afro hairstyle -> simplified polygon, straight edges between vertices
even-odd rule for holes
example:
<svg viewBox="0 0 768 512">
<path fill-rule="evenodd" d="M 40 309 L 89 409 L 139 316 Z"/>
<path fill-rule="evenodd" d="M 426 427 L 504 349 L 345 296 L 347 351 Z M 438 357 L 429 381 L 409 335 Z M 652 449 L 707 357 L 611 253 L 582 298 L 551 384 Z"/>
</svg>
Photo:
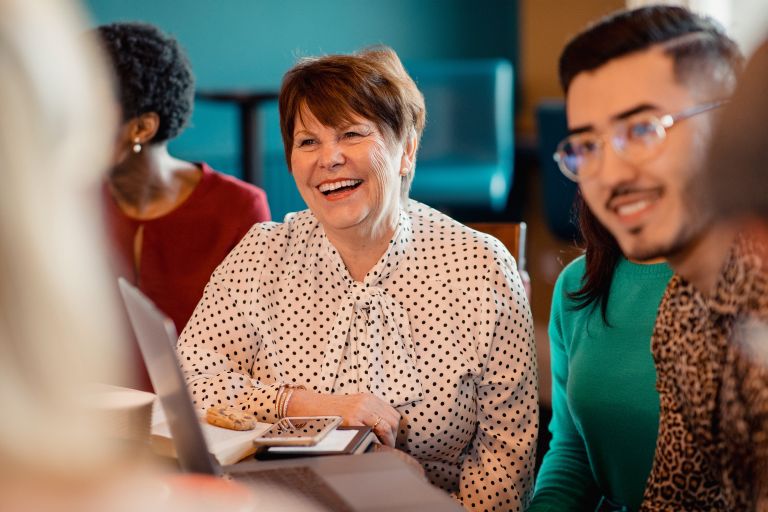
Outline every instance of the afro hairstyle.
<svg viewBox="0 0 768 512">
<path fill-rule="evenodd" d="M 149 23 L 125 22 L 104 25 L 97 28 L 97 34 L 112 64 L 117 82 L 118 92 L 124 122 L 149 112 L 158 114 L 160 122 L 158 130 L 151 143 L 160 143 L 176 137 L 188 122 L 192 112 L 194 100 L 194 78 L 188 58 L 176 40 Z"/>
</svg>

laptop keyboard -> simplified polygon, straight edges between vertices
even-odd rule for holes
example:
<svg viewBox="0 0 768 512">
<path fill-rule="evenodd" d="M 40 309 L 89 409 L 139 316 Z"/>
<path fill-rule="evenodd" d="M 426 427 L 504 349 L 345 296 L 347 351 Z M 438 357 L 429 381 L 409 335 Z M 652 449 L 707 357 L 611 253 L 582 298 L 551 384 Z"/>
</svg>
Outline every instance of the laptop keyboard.
<svg viewBox="0 0 768 512">
<path fill-rule="evenodd" d="M 290 467 L 261 470 L 250 473 L 239 473 L 232 475 L 239 483 L 253 483 L 259 486 L 267 486 L 294 495 L 298 494 L 333 512 L 353 512 L 352 508 L 320 477 L 307 466 Z"/>
</svg>

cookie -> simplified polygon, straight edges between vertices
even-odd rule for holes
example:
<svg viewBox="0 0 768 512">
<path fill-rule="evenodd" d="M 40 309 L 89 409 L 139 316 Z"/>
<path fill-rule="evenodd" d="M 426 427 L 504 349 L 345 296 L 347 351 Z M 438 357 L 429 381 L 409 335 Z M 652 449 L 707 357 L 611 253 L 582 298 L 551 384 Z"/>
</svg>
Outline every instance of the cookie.
<svg viewBox="0 0 768 512">
<path fill-rule="evenodd" d="M 254 429 L 256 425 L 256 418 L 251 414 L 233 407 L 212 407 L 207 410 L 206 417 L 206 421 L 213 425 L 224 428 L 241 431 Z"/>
</svg>

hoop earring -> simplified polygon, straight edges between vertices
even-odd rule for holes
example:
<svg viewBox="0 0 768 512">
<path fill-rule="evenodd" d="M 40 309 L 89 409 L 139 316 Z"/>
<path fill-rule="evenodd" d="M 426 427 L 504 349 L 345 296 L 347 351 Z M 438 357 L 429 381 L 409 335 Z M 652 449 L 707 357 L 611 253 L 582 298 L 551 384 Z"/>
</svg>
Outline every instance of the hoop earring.
<svg viewBox="0 0 768 512">
<path fill-rule="evenodd" d="M 132 149 L 133 153 L 137 154 L 141 152 L 142 148 L 142 146 L 140 142 L 140 139 L 138 137 L 134 139 L 134 143 L 132 147 Z"/>
</svg>

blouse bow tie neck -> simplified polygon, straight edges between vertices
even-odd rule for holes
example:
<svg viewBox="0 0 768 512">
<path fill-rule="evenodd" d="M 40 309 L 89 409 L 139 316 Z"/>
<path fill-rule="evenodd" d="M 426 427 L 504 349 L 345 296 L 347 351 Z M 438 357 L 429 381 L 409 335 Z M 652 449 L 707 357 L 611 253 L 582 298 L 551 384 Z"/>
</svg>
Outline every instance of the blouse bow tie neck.
<svg viewBox="0 0 768 512">
<path fill-rule="evenodd" d="M 331 249 L 333 259 L 337 261 L 337 269 L 342 272 L 349 293 L 336 312 L 321 371 L 321 381 L 326 393 L 345 393 L 368 392 L 383 399 L 395 407 L 422 400 L 422 388 L 416 366 L 416 355 L 407 312 L 379 283 L 389 275 L 402 257 L 410 235 L 410 220 L 403 213 L 398 228 L 387 252 L 362 283 L 352 280 L 335 249 Z M 344 381 L 357 384 L 357 388 L 348 389 L 344 385 L 337 387 L 339 373 L 346 373 Z"/>
</svg>

